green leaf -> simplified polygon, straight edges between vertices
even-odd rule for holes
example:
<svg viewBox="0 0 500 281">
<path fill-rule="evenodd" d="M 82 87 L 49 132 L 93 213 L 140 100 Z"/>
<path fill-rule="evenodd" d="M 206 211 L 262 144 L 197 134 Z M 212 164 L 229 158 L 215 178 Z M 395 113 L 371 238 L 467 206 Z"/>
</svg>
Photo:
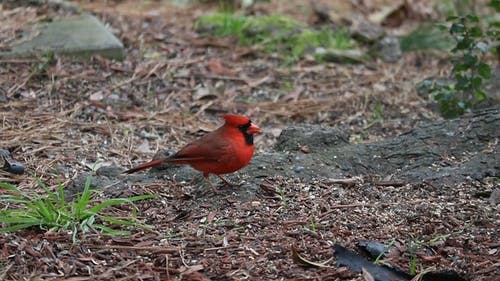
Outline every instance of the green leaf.
<svg viewBox="0 0 500 281">
<path fill-rule="evenodd" d="M 453 34 L 457 33 L 461 33 L 465 31 L 465 27 L 464 24 L 458 23 L 453 23 L 450 28 L 450 33 Z"/>
<path fill-rule="evenodd" d="M 80 229 L 81 229 L 83 233 L 89 232 L 90 228 L 94 222 L 95 220 L 95 216 L 91 216 L 81 221 L 80 225 Z"/>
<path fill-rule="evenodd" d="M 72 211 L 73 215 L 77 218 L 83 219 L 85 217 L 82 217 L 84 211 L 91 202 L 90 198 L 92 191 L 90 190 L 90 186 L 91 178 L 89 177 L 88 176 L 83 192 L 77 197 L 76 202 L 75 201 L 72 205 Z"/>
<path fill-rule="evenodd" d="M 476 15 L 468 14 L 466 17 L 469 21 L 477 23 L 478 21 L 479 23 L 479 19 Z"/>
<path fill-rule="evenodd" d="M 12 196 L 9 195 L 5 196 L 0 196 L 0 200 L 6 203 L 15 203 L 27 206 L 28 207 L 31 203 L 31 202 L 27 200 L 17 196 Z"/>
<path fill-rule="evenodd" d="M 476 37 L 477 38 L 482 36 L 483 35 L 483 31 L 478 27 L 472 27 L 470 30 L 470 34 L 472 37 Z"/>
<path fill-rule="evenodd" d="M 39 185 L 44 191 L 46 195 L 50 197 L 51 200 L 56 201 L 57 201 L 57 195 L 51 190 L 42 182 L 40 178 L 37 178 L 37 181 Z"/>
<path fill-rule="evenodd" d="M 9 226 L 0 228 L 0 233 L 9 232 L 14 232 L 22 229 L 26 229 L 40 224 L 38 223 L 22 223 L 18 224 L 13 224 Z"/>
<path fill-rule="evenodd" d="M 489 45 L 484 42 L 477 42 L 475 46 L 475 48 L 479 49 L 483 54 L 487 53 L 489 49 Z"/>
<path fill-rule="evenodd" d="M 28 216 L 26 212 L 5 211 L 0 213 L 2 216 L 0 219 L 0 223 L 10 224 L 15 223 L 33 223 L 37 224 L 41 221 L 39 219 Z"/>
<path fill-rule="evenodd" d="M 485 100 L 487 97 L 485 93 L 481 90 L 476 90 L 474 95 L 477 101 L 478 100 L 479 102 Z"/>
<path fill-rule="evenodd" d="M 471 81 L 472 88 L 475 89 L 480 89 L 482 84 L 482 78 L 480 77 L 474 77 Z"/>
<path fill-rule="evenodd" d="M 67 208 L 68 206 L 66 202 L 64 191 L 62 184 L 59 184 L 58 187 L 58 191 L 59 205 L 61 206 L 65 206 Z"/>
<path fill-rule="evenodd" d="M 486 33 L 486 35 L 490 37 L 494 37 L 496 36 L 496 32 L 493 30 L 488 30 Z"/>
<path fill-rule="evenodd" d="M 7 190 L 6 194 L 0 194 L 0 202 L 6 203 L 3 211 L 0 208 L 0 232 L 10 232 L 31 227 L 35 227 L 45 230 L 55 230 L 64 229 L 72 231 L 72 239 L 75 244 L 79 233 L 97 229 L 101 231 L 116 233 L 129 233 L 113 230 L 105 226 L 95 227 L 95 223 L 96 217 L 115 225 L 124 227 L 128 226 L 145 228 L 147 226 L 133 220 L 114 219 L 116 218 L 103 216 L 97 213 L 107 207 L 122 204 L 135 204 L 132 202 L 155 197 L 152 195 L 143 195 L 126 198 L 111 199 L 95 205 L 98 201 L 92 198 L 93 190 L 90 190 L 91 179 L 88 177 L 83 192 L 70 202 L 66 202 L 63 185 L 59 185 L 55 191 L 51 190 L 40 181 L 39 185 L 44 191 L 43 196 L 34 195 L 18 190 L 15 186 L 5 183 L 0 183 L 0 189 Z M 137 208 L 133 206 L 132 217 L 137 217 Z"/>
<path fill-rule="evenodd" d="M 488 5 L 489 6 L 493 8 L 496 12 L 500 12 L 500 0 L 491 0 Z"/>
<path fill-rule="evenodd" d="M 109 199 L 91 208 L 90 207 L 90 211 L 97 213 L 101 210 L 107 207 L 124 204 L 125 203 L 132 203 L 136 201 L 153 198 L 155 197 L 152 195 L 138 195 L 140 196 L 136 196 L 127 198 L 121 198 Z"/>
<path fill-rule="evenodd" d="M 438 24 L 437 27 L 441 32 L 443 32 L 447 30 L 448 30 L 449 27 L 447 25 L 443 24 Z"/>
<path fill-rule="evenodd" d="M 458 50 L 464 50 L 469 49 L 472 43 L 472 40 L 468 38 L 465 38 L 461 39 L 457 39 L 457 44 L 455 48 Z"/>
<path fill-rule="evenodd" d="M 0 188 L 3 188 L 11 191 L 15 191 L 16 193 L 20 193 L 20 191 L 13 185 L 6 183 L 0 182 Z"/>
<path fill-rule="evenodd" d="M 459 65 L 455 65 L 452 70 L 453 73 L 456 73 L 465 71 L 470 68 L 468 65 L 464 64 L 457 64 Z"/>
<path fill-rule="evenodd" d="M 453 21 L 459 18 L 458 16 L 450 16 L 446 18 L 446 21 Z"/>
<path fill-rule="evenodd" d="M 470 79 L 464 76 L 458 76 L 457 74 L 457 77 L 455 87 L 458 90 L 463 90 L 461 91 L 468 90 L 470 87 Z"/>
<path fill-rule="evenodd" d="M 478 72 L 478 73 L 482 78 L 486 79 L 490 79 L 491 77 L 491 69 L 489 65 L 483 62 L 479 64 L 477 68 Z"/>
<path fill-rule="evenodd" d="M 468 53 L 464 55 L 463 60 L 464 64 L 465 64 L 469 67 L 471 67 L 475 65 L 476 64 L 478 60 L 477 56 L 470 53 Z"/>
<path fill-rule="evenodd" d="M 53 215 L 49 209 L 43 201 L 39 199 L 35 201 L 36 209 L 36 210 L 40 215 L 40 216 L 48 221 L 53 221 Z"/>
</svg>

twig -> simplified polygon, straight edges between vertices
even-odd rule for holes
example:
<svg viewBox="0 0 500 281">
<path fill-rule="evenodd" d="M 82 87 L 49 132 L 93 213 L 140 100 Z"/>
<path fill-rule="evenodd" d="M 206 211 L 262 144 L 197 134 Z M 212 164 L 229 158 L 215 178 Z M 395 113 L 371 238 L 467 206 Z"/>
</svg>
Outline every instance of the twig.
<svg viewBox="0 0 500 281">
<path fill-rule="evenodd" d="M 170 280 L 169 271 L 169 259 L 168 254 L 165 254 L 166 266 L 165 270 L 166 272 L 166 276 L 167 276 L 166 280 Z"/>
<path fill-rule="evenodd" d="M 182 264 L 187 268 L 189 268 L 189 266 L 186 262 L 184 257 L 184 253 L 183 249 L 179 248 L 178 251 L 179 255 L 181 259 Z"/>
<path fill-rule="evenodd" d="M 134 72 L 134 74 L 131 78 L 127 79 L 124 81 L 119 82 L 113 85 L 109 88 L 109 91 L 111 91 L 115 89 L 119 88 L 123 86 L 131 83 L 140 77 L 138 76 L 140 75 L 136 75 Z"/>
<path fill-rule="evenodd" d="M 173 76 L 174 79 L 189 79 L 194 77 L 195 78 L 204 79 L 202 78 L 208 79 L 219 80 L 223 80 L 236 81 L 248 83 L 247 82 L 245 79 L 237 77 L 224 76 L 207 74 L 201 74 L 183 75 L 178 74 Z"/>
<path fill-rule="evenodd" d="M 178 247 L 161 247 L 149 246 L 151 247 L 145 246 L 136 246 L 114 245 L 97 245 L 87 244 L 84 246 L 86 246 L 93 249 L 115 249 L 126 250 L 145 251 L 149 251 L 157 253 L 175 253 L 179 251 L 181 249 Z"/>
<path fill-rule="evenodd" d="M 12 97 L 18 90 L 25 86 L 28 82 L 34 75 L 32 72 L 28 77 L 24 79 L 24 81 L 20 84 L 16 84 L 12 86 L 12 87 L 8 89 L 7 94 L 8 97 Z"/>
<path fill-rule="evenodd" d="M 499 268 L 500 267 L 500 263 L 496 263 L 492 265 L 492 266 L 481 269 L 473 273 L 477 274 L 475 275 L 481 274 L 485 274 L 493 271 Z"/>
<path fill-rule="evenodd" d="M 215 251 L 223 249 L 229 249 L 233 248 L 240 249 L 239 247 L 233 246 L 220 246 L 222 247 L 217 247 L 207 248 L 203 250 L 204 252 L 211 251 Z M 243 249 L 242 247 L 241 249 Z"/>
<path fill-rule="evenodd" d="M 5 276 L 9 270 L 10 270 L 13 265 L 13 263 L 11 263 L 3 270 L 4 271 L 0 273 L 0 280 L 6 280 L 4 279 L 5 277 Z"/>
<path fill-rule="evenodd" d="M 375 181 L 371 183 L 375 184 L 373 185 L 384 186 L 389 186 L 400 187 L 405 185 L 406 183 L 402 181 Z"/>
<path fill-rule="evenodd" d="M 435 270 L 436 269 L 433 265 L 432 267 L 427 268 L 423 271 L 414 276 L 411 280 L 412 281 L 416 281 L 421 280 L 424 275 Z"/>
<path fill-rule="evenodd" d="M 358 177 L 353 177 L 355 178 L 336 179 L 331 179 L 327 180 L 326 184 L 340 184 L 344 186 L 351 187 L 355 185 L 356 184 L 363 183 L 363 181 L 362 179 Z"/>
</svg>

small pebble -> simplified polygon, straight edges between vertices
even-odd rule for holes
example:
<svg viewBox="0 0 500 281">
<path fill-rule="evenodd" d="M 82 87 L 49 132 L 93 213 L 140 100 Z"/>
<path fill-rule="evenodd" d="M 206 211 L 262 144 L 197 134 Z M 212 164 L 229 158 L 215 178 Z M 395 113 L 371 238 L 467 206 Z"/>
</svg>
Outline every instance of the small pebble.
<svg viewBox="0 0 500 281">
<path fill-rule="evenodd" d="M 22 164 L 18 163 L 10 163 L 9 165 L 5 165 L 8 167 L 3 166 L 5 167 L 5 171 L 15 174 L 23 174 L 25 170 L 24 166 Z"/>
<path fill-rule="evenodd" d="M 297 173 L 298 173 L 302 172 L 305 168 L 302 166 L 296 166 L 294 170 L 296 174 Z"/>
</svg>

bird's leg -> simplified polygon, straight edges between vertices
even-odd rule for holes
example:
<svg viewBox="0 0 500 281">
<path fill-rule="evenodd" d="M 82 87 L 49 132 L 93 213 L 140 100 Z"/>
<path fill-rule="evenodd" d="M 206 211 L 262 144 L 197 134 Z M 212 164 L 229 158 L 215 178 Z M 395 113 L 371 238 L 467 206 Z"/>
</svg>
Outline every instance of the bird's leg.
<svg viewBox="0 0 500 281">
<path fill-rule="evenodd" d="M 204 174 L 202 178 L 201 176 L 197 174 L 198 175 L 194 176 L 193 177 L 189 183 L 187 184 L 192 186 L 200 184 L 205 180 L 206 180 L 206 176 L 205 178 Z"/>
<path fill-rule="evenodd" d="M 204 172 L 204 177 L 209 184 L 211 188 L 214 192 L 214 193 L 218 194 L 218 191 L 214 184 L 211 182 L 209 178 L 210 174 L 207 173 L 206 175 Z"/>
<path fill-rule="evenodd" d="M 233 187 L 236 185 L 232 183 L 227 180 L 220 175 L 215 174 L 217 175 L 216 176 L 220 178 L 225 184 L 231 187 Z"/>
</svg>

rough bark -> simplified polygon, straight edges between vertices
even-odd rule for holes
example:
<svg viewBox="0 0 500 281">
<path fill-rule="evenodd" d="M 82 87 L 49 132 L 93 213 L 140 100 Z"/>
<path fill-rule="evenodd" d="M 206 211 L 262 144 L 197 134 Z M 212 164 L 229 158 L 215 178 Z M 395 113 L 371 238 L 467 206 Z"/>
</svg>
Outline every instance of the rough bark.
<svg viewBox="0 0 500 281">
<path fill-rule="evenodd" d="M 498 149 L 498 142 L 500 134 L 500 108 L 488 109 L 456 119 L 438 121 L 421 125 L 404 134 L 378 142 L 353 144 L 348 142 L 348 135 L 333 128 L 315 126 L 291 127 L 283 131 L 276 146 L 277 153 L 257 157 L 247 172 L 264 175 L 282 174 L 286 176 L 297 176 L 306 178 L 319 177 L 333 177 L 377 175 L 386 179 L 396 179 L 411 183 L 424 181 L 445 184 L 453 184 L 470 178 L 478 180 L 488 177 L 500 177 L 500 153 Z M 298 151 L 298 147 L 308 145 L 311 152 L 307 154 Z M 259 171 L 259 167 L 267 167 Z"/>
</svg>

